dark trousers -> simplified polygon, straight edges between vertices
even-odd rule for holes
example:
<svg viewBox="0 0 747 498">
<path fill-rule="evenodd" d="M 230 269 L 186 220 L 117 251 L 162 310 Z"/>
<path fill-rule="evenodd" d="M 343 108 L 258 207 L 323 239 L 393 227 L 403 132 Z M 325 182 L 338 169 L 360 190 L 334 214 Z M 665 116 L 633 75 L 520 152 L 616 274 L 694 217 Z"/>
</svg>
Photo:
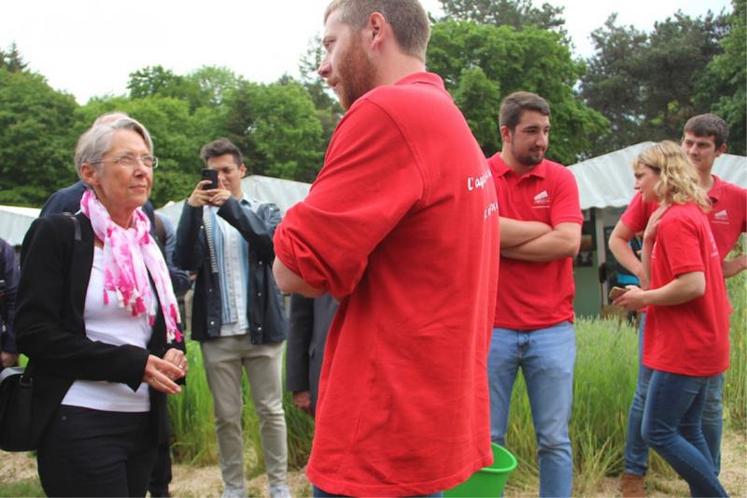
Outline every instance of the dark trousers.
<svg viewBox="0 0 747 498">
<path fill-rule="evenodd" d="M 103 411 L 62 405 L 58 409 L 39 445 L 37 456 L 39 474 L 43 489 L 48 496 L 99 496 L 104 497 L 145 496 L 148 483 L 156 456 L 156 446 L 149 429 L 149 413 L 128 413 Z"/>
<path fill-rule="evenodd" d="M 169 486 L 172 479 L 172 465 L 170 451 L 170 442 L 166 442 L 159 445 L 157 449 L 157 454 L 148 487 L 148 490 L 152 498 L 161 497 L 170 497 Z"/>
</svg>

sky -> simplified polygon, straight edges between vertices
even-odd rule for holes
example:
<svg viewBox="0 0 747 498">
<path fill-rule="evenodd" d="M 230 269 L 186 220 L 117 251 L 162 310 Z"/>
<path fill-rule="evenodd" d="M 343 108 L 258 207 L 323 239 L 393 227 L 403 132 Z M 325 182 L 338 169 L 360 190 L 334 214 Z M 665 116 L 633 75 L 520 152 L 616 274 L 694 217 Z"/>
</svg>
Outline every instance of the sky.
<svg viewBox="0 0 747 498">
<path fill-rule="evenodd" d="M 159 64 L 179 74 L 185 74 L 205 65 L 224 66 L 251 81 L 272 82 L 285 74 L 298 75 L 298 63 L 316 34 L 321 33 L 323 11 L 329 0 L 133 0 L 116 2 L 105 0 L 3 0 L 0 5 L 0 49 L 6 50 L 14 41 L 31 69 L 44 75 L 52 87 L 73 94 L 81 105 L 93 96 L 125 94 L 128 74 L 146 66 Z M 588 57 L 594 53 L 589 34 L 601 26 L 612 12 L 617 12 L 620 23 L 650 32 L 655 21 L 666 19 L 679 9 L 693 17 L 702 16 L 710 9 L 715 12 L 731 11 L 730 0 L 546 0 L 551 4 L 565 7 L 564 18 L 577 56 Z M 437 17 L 442 14 L 438 0 L 420 0 L 425 8 Z"/>
</svg>

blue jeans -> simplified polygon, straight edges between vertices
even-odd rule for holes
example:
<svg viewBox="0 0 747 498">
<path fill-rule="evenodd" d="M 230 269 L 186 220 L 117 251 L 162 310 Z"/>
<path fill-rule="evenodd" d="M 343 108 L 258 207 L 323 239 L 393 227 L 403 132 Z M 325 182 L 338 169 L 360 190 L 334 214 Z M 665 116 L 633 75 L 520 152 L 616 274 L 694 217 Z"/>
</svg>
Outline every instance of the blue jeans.
<svg viewBox="0 0 747 498">
<path fill-rule="evenodd" d="M 575 357 L 575 332 L 572 324 L 567 321 L 554 326 L 529 332 L 498 328 L 493 329 L 488 361 L 488 375 L 490 386 L 491 426 L 491 440 L 504 446 L 511 396 L 518 369 L 521 368 L 527 387 L 537 441 L 540 476 L 540 496 L 566 497 L 571 496 L 573 467 L 571 446 L 568 430 L 568 423 L 571 415 L 573 392 L 573 376 Z"/>
<path fill-rule="evenodd" d="M 639 368 L 636 388 L 629 412 L 627 433 L 624 453 L 625 469 L 626 473 L 642 476 L 646 474 L 648 457 L 648 448 L 641 434 L 641 428 L 649 381 L 653 371 L 642 364 L 644 333 L 646 318 L 646 314 L 642 312 L 639 330 Z M 710 378 L 707 389 L 705 404 L 702 417 L 702 431 L 713 459 L 716 475 L 720 474 L 720 451 L 722 431 L 722 404 L 723 374 Z"/>
<path fill-rule="evenodd" d="M 315 498 L 334 498 L 344 496 L 342 495 L 337 495 L 328 493 L 320 488 L 312 484 L 313 491 L 312 489 L 312 496 Z M 441 498 L 445 495 L 442 491 L 428 495 L 427 495 L 422 498 Z"/>
<path fill-rule="evenodd" d="M 703 497 L 723 497 L 728 495 L 717 478 L 710 453 L 703 436 L 702 425 L 702 416 L 709 381 L 713 377 L 694 377 L 653 370 L 651 375 L 643 417 L 642 434 L 645 442 L 659 453 L 689 485 L 692 496 Z"/>
<path fill-rule="evenodd" d="M 642 313 L 638 332 L 639 346 L 638 352 L 639 362 L 639 367 L 636 388 L 630 408 L 624 454 L 625 468 L 626 473 L 642 476 L 646 474 L 648 457 L 648 448 L 641 434 L 641 428 L 648 387 L 652 370 L 642 364 L 644 333 L 646 318 L 646 314 Z"/>
</svg>

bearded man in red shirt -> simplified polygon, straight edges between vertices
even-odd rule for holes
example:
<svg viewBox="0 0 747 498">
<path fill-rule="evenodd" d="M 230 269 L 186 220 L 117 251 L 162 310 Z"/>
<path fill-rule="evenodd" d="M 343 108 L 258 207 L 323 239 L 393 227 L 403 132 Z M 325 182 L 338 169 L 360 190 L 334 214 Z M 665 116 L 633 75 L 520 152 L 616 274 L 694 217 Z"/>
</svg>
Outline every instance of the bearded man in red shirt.
<svg viewBox="0 0 747 498">
<path fill-rule="evenodd" d="M 306 199 L 289 210 L 275 234 L 275 277 L 281 290 L 314 296 L 326 291 L 341 302 L 330 330 L 323 359 L 313 447 L 306 472 L 316 495 L 389 496 L 435 495 L 467 479 L 472 473 L 491 462 L 486 364 L 497 281 L 499 236 L 496 194 L 489 167 L 467 124 L 437 75 L 425 72 L 425 55 L 429 33 L 427 14 L 416 0 L 336 0 L 327 7 L 323 42 L 327 53 L 318 71 L 336 93 L 346 111 L 331 140 L 323 166 Z"/>
</svg>

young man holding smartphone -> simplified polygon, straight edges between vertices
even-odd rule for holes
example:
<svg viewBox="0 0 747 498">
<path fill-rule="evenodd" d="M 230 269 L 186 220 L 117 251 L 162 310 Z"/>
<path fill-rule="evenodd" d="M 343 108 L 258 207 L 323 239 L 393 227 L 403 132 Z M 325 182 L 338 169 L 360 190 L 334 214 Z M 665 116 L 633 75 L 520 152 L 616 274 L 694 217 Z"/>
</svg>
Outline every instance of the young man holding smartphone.
<svg viewBox="0 0 747 498">
<path fill-rule="evenodd" d="M 223 497 L 246 496 L 243 456 L 241 379 L 245 369 L 250 384 L 255 409 L 260 420 L 260 432 L 269 482 L 269 493 L 272 498 L 288 498 L 286 427 L 282 402 L 281 366 L 283 341 L 286 337 L 286 322 L 282 309 L 282 300 L 271 271 L 274 254 L 272 237 L 281 217 L 278 206 L 249 198 L 242 190 L 242 179 L 247 174 L 241 153 L 233 143 L 223 137 L 202 147 L 201 156 L 209 170 L 198 183 L 184 206 L 178 229 L 175 259 L 178 266 L 197 273 L 191 325 L 192 339 L 200 341 L 208 383 L 213 398 L 221 470 L 224 486 Z M 211 188 L 217 176 L 217 188 Z"/>
</svg>

